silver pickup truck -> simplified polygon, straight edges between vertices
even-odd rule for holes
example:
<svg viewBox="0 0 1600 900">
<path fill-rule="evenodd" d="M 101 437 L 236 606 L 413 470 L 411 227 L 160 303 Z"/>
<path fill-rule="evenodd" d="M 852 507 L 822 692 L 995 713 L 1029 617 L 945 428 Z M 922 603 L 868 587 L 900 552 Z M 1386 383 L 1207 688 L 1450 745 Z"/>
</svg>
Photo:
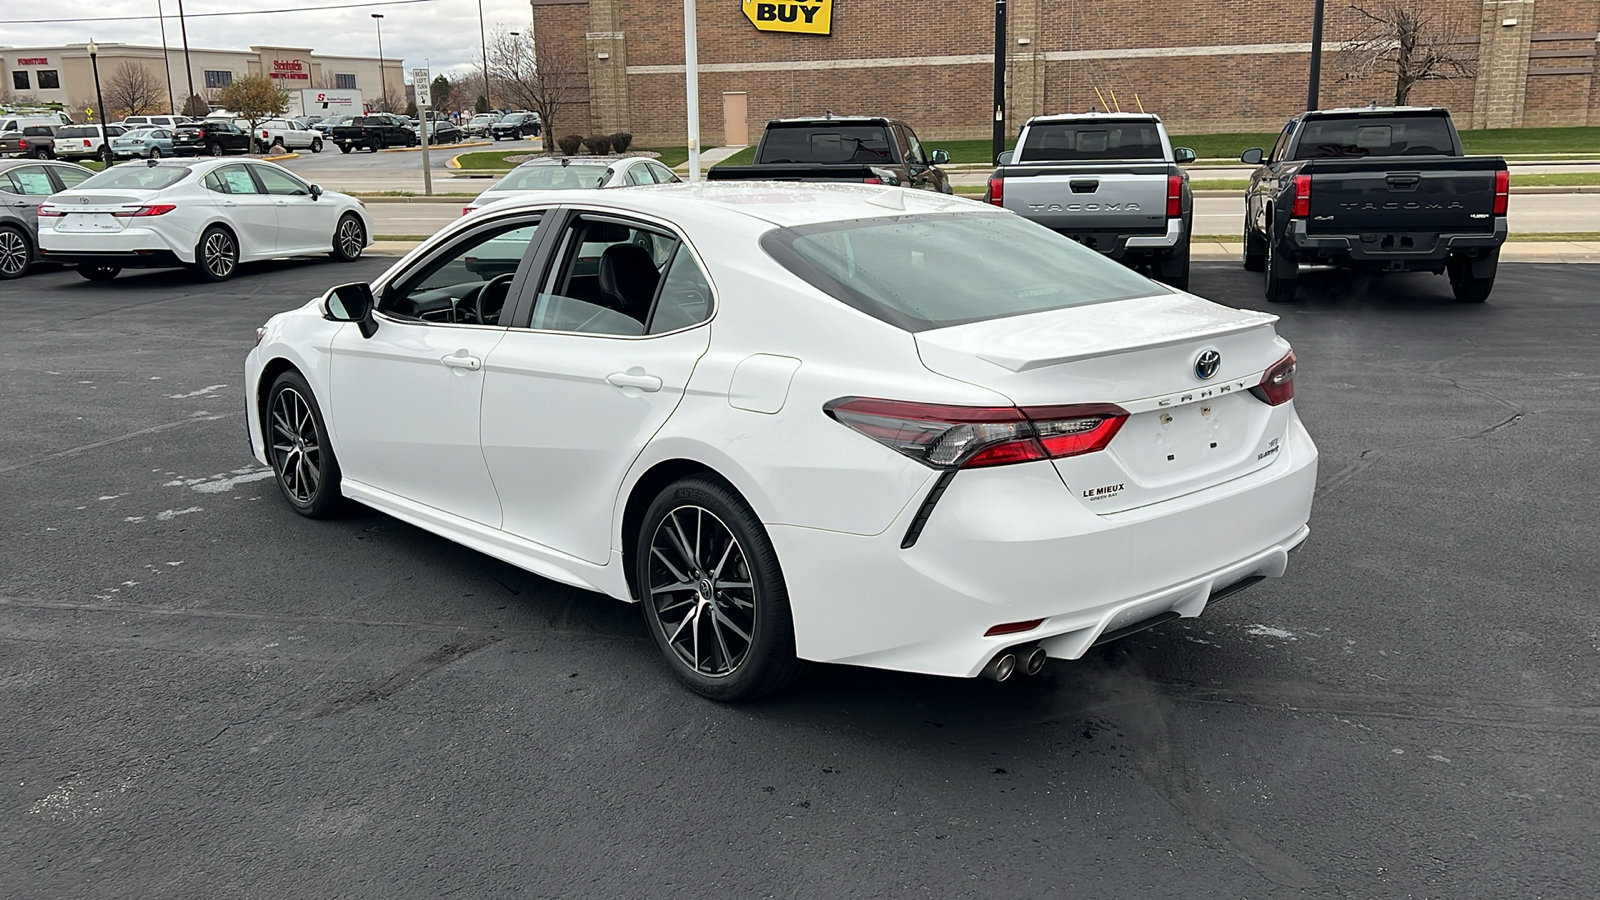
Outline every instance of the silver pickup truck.
<svg viewBox="0 0 1600 900">
<path fill-rule="evenodd" d="M 1147 271 L 1175 288 L 1187 289 L 1189 273 L 1192 203 L 1187 174 L 1178 164 L 1194 161 L 1194 151 L 1173 147 L 1158 115 L 1087 113 L 1029 118 L 1020 132 L 1016 150 L 1000 155 L 1000 165 L 990 176 L 984 201 L 1013 211 L 1126 264 Z"/>
</svg>

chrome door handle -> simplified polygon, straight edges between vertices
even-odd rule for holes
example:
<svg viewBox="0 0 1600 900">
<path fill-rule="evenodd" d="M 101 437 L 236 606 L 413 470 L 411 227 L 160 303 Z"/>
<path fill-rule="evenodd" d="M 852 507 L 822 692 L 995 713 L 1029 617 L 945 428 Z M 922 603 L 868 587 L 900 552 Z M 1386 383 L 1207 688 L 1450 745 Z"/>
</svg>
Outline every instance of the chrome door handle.
<svg viewBox="0 0 1600 900">
<path fill-rule="evenodd" d="M 663 383 L 659 377 L 636 373 L 612 373 L 606 377 L 607 383 L 620 388 L 633 388 L 647 392 L 656 392 L 662 389 Z"/>
<path fill-rule="evenodd" d="M 471 356 L 463 356 L 453 355 L 441 358 L 441 362 L 447 367 L 476 371 L 482 368 L 482 362 L 480 358 Z"/>
</svg>

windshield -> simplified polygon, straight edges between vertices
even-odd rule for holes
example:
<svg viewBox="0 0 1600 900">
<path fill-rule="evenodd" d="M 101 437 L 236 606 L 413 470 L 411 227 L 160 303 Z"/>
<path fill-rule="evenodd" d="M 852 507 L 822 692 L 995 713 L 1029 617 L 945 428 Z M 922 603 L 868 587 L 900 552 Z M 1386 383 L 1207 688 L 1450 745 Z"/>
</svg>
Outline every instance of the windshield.
<svg viewBox="0 0 1600 900">
<path fill-rule="evenodd" d="M 1018 162 L 1091 160 L 1164 159 L 1159 131 L 1154 122 L 1140 121 L 1111 121 L 1044 123 L 1030 125 L 1021 151 L 1017 156 Z"/>
<path fill-rule="evenodd" d="M 758 164 L 811 163 L 862 163 L 873 164 L 894 162 L 887 128 L 882 125 L 866 125 L 840 126 L 809 124 L 801 126 L 769 126 L 761 141 Z"/>
<path fill-rule="evenodd" d="M 171 165 L 153 166 L 141 163 L 111 167 L 85 180 L 74 189 L 79 191 L 98 190 L 159 190 L 176 184 L 188 175 L 191 170 L 186 166 Z"/>
<path fill-rule="evenodd" d="M 814 287 L 871 316 L 912 332 L 1004 317 L 1166 293 L 1167 289 L 1062 235 L 1014 215 L 969 213 L 961 215 L 919 215 L 838 222 L 770 231 L 760 239 L 762 247 L 781 265 Z"/>
<path fill-rule="evenodd" d="M 136 128 L 126 132 L 121 137 L 126 139 L 133 140 L 147 139 L 156 132 L 150 128 Z"/>
<path fill-rule="evenodd" d="M 1420 116 L 1410 117 L 1387 116 L 1383 117 L 1315 118 L 1303 123 L 1303 131 L 1296 153 L 1297 159 L 1340 158 L 1359 158 L 1369 156 L 1450 155 L 1454 153 L 1454 145 L 1446 119 L 1442 116 Z"/>
<path fill-rule="evenodd" d="M 557 165 L 544 164 L 515 169 L 501 181 L 489 190 L 493 191 L 568 190 L 599 187 L 608 169 L 607 165 Z"/>
</svg>

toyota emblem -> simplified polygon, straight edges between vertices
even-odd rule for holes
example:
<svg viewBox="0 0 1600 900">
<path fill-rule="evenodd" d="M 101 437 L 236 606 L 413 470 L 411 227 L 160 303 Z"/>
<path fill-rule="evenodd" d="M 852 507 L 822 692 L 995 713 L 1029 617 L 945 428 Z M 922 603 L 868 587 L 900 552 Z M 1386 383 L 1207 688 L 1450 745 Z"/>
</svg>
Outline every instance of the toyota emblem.
<svg viewBox="0 0 1600 900">
<path fill-rule="evenodd" d="M 1219 369 L 1221 360 L 1220 353 L 1213 349 L 1208 349 L 1201 352 L 1196 359 L 1194 365 L 1194 371 L 1197 377 L 1202 380 L 1207 380 L 1215 376 Z"/>
</svg>

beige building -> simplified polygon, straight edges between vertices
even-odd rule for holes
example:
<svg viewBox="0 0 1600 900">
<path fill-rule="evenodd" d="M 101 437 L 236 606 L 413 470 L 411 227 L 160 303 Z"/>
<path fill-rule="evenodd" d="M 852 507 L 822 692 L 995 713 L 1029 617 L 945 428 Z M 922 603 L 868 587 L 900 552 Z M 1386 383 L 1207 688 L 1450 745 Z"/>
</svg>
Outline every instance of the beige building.
<svg viewBox="0 0 1600 900">
<path fill-rule="evenodd" d="M 114 118 L 126 113 L 115 86 L 127 66 L 143 69 L 158 101 L 147 113 L 169 113 L 169 98 L 181 110 L 192 80 L 194 93 L 209 99 L 238 77 L 267 74 L 289 91 L 307 88 L 360 89 L 368 106 L 378 107 L 385 97 L 397 109 L 405 105 L 404 67 L 402 59 L 322 55 L 301 47 L 252 46 L 247 52 L 191 48 L 187 75 L 183 48 L 143 45 L 96 42 L 101 90 Z M 0 95 L 14 101 L 65 104 L 74 120 L 85 121 L 85 107 L 95 105 L 95 79 L 86 44 L 73 44 L 61 47 L 0 47 Z"/>
</svg>

